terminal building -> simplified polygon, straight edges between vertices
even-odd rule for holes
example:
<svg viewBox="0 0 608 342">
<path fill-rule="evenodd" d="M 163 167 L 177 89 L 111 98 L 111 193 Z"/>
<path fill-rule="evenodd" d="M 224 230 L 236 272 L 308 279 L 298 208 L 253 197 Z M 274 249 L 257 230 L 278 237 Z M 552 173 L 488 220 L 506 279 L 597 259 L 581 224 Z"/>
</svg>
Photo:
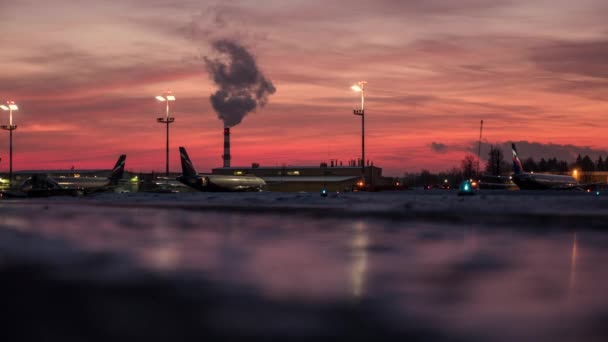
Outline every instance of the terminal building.
<svg viewBox="0 0 608 342">
<path fill-rule="evenodd" d="M 317 192 L 324 188 L 329 191 L 334 192 L 352 191 L 357 189 L 359 183 L 362 179 L 362 168 L 357 166 L 340 166 L 333 162 L 329 165 L 322 163 L 318 166 L 261 166 L 255 163 L 248 167 L 228 167 L 216 168 L 212 170 L 212 174 L 221 175 L 254 175 L 263 179 L 267 184 L 267 190 L 272 191 L 278 191 L 295 192 L 299 191 L 310 192 Z M 364 167 L 367 186 L 375 186 L 390 187 L 394 179 L 382 176 L 382 169 L 372 165 Z"/>
<path fill-rule="evenodd" d="M 261 166 L 255 163 L 248 167 L 224 167 L 212 169 L 212 174 L 219 175 L 255 175 L 265 180 L 268 191 L 298 192 L 318 192 L 322 189 L 332 192 L 340 192 L 362 190 L 360 184 L 362 177 L 362 167 L 353 162 L 348 166 L 342 166 L 333 161 L 329 164 L 321 162 L 319 166 Z M 168 187 L 168 185 L 181 191 L 193 191 L 175 180 L 181 173 L 171 173 L 168 178 L 162 173 L 148 173 L 130 172 L 125 170 L 123 179 L 120 183 L 119 190 L 138 191 L 146 191 Z M 76 169 L 67 169 L 63 170 L 21 170 L 13 173 L 13 185 L 18 185 L 34 174 L 44 174 L 59 180 L 64 177 L 109 177 L 112 170 L 106 169 L 80 170 Z M 382 176 L 382 168 L 372 165 L 365 166 L 366 189 L 392 189 L 395 184 L 395 179 Z M 8 187 L 8 174 L 0 174 L 0 188 Z"/>
</svg>

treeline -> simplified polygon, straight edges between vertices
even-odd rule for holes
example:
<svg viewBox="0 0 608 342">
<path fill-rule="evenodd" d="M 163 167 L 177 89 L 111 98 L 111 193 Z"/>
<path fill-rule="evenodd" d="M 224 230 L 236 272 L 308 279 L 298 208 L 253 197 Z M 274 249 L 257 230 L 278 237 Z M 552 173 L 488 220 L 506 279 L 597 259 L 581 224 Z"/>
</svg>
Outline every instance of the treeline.
<svg viewBox="0 0 608 342">
<path fill-rule="evenodd" d="M 579 155 L 574 163 L 569 163 L 563 160 L 559 161 L 555 158 L 546 160 L 542 158 L 537 162 L 531 158 L 522 161 L 522 165 L 526 171 L 533 172 L 569 172 L 575 169 L 578 169 L 585 172 L 604 171 L 608 171 L 608 162 L 600 156 L 595 162 L 587 155 L 583 156 Z"/>
<path fill-rule="evenodd" d="M 463 174 L 462 170 L 454 168 L 452 170 L 438 173 L 432 173 L 428 170 L 423 169 L 420 173 L 406 173 L 401 180 L 404 185 L 411 187 L 420 187 L 428 185 L 432 185 L 443 186 L 447 185 L 453 188 L 457 186 L 460 182 L 466 178 Z"/>
<path fill-rule="evenodd" d="M 522 159 L 522 166 L 526 172 L 544 172 L 567 173 L 575 169 L 586 172 L 601 171 L 608 171 L 608 161 L 599 156 L 595 162 L 587 155 L 583 157 L 579 154 L 577 158 L 574 162 L 570 162 L 553 158 L 548 159 L 542 158 L 538 161 L 532 158 Z M 501 149 L 497 147 L 491 146 L 486 165 L 485 172 L 492 175 L 506 175 L 512 173 L 512 162 L 506 162 Z M 462 162 L 462 166 L 465 171 L 471 157 L 469 154 Z"/>
<path fill-rule="evenodd" d="M 532 158 L 528 158 L 522 161 L 522 165 L 523 169 L 527 172 L 558 172 L 562 173 L 569 172 L 571 168 L 568 162 L 554 158 L 546 160 L 543 158 L 537 162 Z"/>
<path fill-rule="evenodd" d="M 506 161 L 500 148 L 492 146 L 489 153 L 487 162 L 478 164 L 476 156 L 469 154 L 462 160 L 460 169 L 455 167 L 448 171 L 436 173 L 432 173 L 428 170 L 423 169 L 420 173 L 406 173 L 402 179 L 403 184 L 409 186 L 415 186 L 434 185 L 441 186 L 448 185 L 451 187 L 457 186 L 463 179 L 474 179 L 479 177 L 483 174 L 498 176 L 507 176 L 513 174 L 512 160 Z M 608 171 L 608 156 L 605 160 L 600 156 L 595 162 L 587 155 L 583 156 L 579 155 L 574 162 L 569 162 L 555 158 L 546 159 L 542 157 L 539 161 L 529 158 L 522 160 L 522 166 L 526 172 L 570 173 L 572 170 L 577 169 L 584 172 L 603 171 Z"/>
</svg>

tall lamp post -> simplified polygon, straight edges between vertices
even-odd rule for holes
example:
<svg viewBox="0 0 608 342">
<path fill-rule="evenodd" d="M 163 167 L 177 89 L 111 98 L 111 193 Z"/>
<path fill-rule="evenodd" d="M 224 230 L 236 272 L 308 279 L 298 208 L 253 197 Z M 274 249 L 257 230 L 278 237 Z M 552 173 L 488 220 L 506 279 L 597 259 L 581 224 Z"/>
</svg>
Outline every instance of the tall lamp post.
<svg viewBox="0 0 608 342">
<path fill-rule="evenodd" d="M 157 122 L 166 124 L 166 177 L 170 176 L 169 175 L 169 125 L 174 122 L 174 118 L 169 116 L 169 102 L 175 101 L 175 97 L 169 90 L 162 95 L 158 95 L 154 98 L 161 102 L 166 102 L 166 116 L 164 117 L 157 118 Z"/>
<path fill-rule="evenodd" d="M 18 106 L 12 101 L 7 101 L 6 105 L 4 104 L 0 105 L 0 108 L 5 111 L 9 111 L 9 125 L 4 125 L 0 126 L 1 129 L 9 131 L 9 169 L 9 182 L 12 182 L 13 177 L 12 174 L 12 140 L 13 130 L 17 129 L 17 125 L 13 125 L 12 116 L 12 112 L 18 110 Z"/>
<path fill-rule="evenodd" d="M 365 81 L 358 81 L 356 85 L 351 86 L 351 89 L 356 92 L 361 92 L 361 109 L 354 109 L 352 114 L 361 116 L 362 121 L 361 142 L 362 147 L 361 168 L 363 185 L 365 185 L 365 136 L 364 113 L 364 87 L 367 82 Z"/>
</svg>

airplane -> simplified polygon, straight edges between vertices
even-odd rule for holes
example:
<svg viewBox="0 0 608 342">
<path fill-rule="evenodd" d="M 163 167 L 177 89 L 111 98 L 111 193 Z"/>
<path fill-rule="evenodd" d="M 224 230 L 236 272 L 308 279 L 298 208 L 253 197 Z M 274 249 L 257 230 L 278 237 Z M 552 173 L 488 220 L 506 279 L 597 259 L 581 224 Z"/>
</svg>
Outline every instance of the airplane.
<svg viewBox="0 0 608 342">
<path fill-rule="evenodd" d="M 182 169 L 182 175 L 178 176 L 177 180 L 182 183 L 199 191 L 214 192 L 256 191 L 261 191 L 265 188 L 266 184 L 264 180 L 256 176 L 249 175 L 241 176 L 224 175 L 202 174 L 197 174 L 189 157 L 184 147 L 179 147 Z"/>
<path fill-rule="evenodd" d="M 7 197 L 44 197 L 62 195 L 76 196 L 105 191 L 113 189 L 123 177 L 126 157 L 123 153 L 118 159 L 112 170 L 110 177 L 60 177 L 54 178 L 47 175 L 39 174 L 34 174 L 23 182 L 19 188 L 19 192 L 11 191 L 6 191 L 1 194 Z"/>
<path fill-rule="evenodd" d="M 565 175 L 542 174 L 526 172 L 523 169 L 522 164 L 518 156 L 515 144 L 512 144 L 513 162 L 513 182 L 522 190 L 545 190 L 549 189 L 558 190 L 569 190 L 573 189 L 584 190 L 586 185 L 580 184 L 574 177 Z"/>
</svg>

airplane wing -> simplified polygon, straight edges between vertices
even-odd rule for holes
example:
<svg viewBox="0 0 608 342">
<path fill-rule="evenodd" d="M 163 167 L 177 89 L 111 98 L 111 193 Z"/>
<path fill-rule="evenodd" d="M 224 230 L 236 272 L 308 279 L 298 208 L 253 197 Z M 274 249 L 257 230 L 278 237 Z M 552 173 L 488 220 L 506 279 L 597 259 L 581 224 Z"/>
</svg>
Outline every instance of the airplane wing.
<svg viewBox="0 0 608 342">
<path fill-rule="evenodd" d="M 564 186 L 559 186 L 553 187 L 550 189 L 559 190 L 574 190 L 590 192 L 590 191 L 594 191 L 602 189 L 603 190 L 608 190 L 608 183 L 604 182 L 600 183 L 593 183 L 579 184 Z"/>
<path fill-rule="evenodd" d="M 599 183 L 594 183 L 580 184 L 580 185 L 582 188 L 582 190 L 587 191 L 608 190 L 608 183 L 604 182 L 597 182 Z"/>
<path fill-rule="evenodd" d="M 2 190 L 4 191 L 0 191 L 0 198 L 4 199 L 19 198 L 26 198 L 27 196 L 25 192 L 13 190 Z"/>
</svg>

